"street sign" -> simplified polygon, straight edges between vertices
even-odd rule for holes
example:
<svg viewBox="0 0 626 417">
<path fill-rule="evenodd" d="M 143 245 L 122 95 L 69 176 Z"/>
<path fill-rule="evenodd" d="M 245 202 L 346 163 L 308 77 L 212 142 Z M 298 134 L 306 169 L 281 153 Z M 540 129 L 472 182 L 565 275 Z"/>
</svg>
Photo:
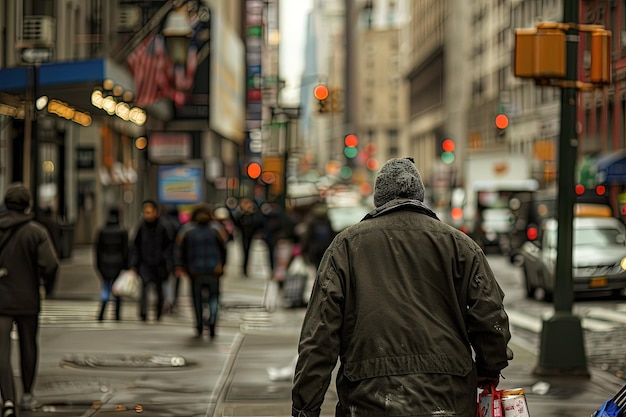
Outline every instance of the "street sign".
<svg viewBox="0 0 626 417">
<path fill-rule="evenodd" d="M 53 58 L 53 49 L 44 47 L 34 47 L 30 48 L 25 48 L 21 49 L 20 54 L 21 59 L 24 63 L 29 64 L 38 64 L 50 62 Z"/>
</svg>

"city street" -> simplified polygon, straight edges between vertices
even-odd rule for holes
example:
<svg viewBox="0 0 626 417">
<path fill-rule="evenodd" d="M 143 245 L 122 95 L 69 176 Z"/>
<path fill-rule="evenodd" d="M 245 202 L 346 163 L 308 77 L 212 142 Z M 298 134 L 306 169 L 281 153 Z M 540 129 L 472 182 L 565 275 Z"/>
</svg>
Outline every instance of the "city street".
<svg viewBox="0 0 626 417">
<path fill-rule="evenodd" d="M 290 396 L 292 368 L 303 310 L 262 307 L 269 302 L 266 290 L 267 268 L 263 244 L 257 241 L 253 247 L 252 263 L 254 272 L 248 279 L 241 278 L 238 268 L 240 260 L 238 247 L 231 246 L 228 271 L 224 281 L 221 315 L 216 340 L 194 339 L 187 285 L 183 285 L 182 307 L 174 314 L 164 316 L 162 322 L 138 320 L 136 302 L 126 302 L 123 306 L 121 323 L 110 320 L 101 323 L 96 320 L 99 281 L 92 269 L 90 247 L 75 247 L 72 259 L 64 261 L 59 278 L 56 297 L 44 301 L 40 335 L 41 344 L 39 374 L 36 384 L 35 394 L 40 406 L 35 412 L 22 412 L 21 417 L 42 416 L 120 416 L 140 414 L 151 416 L 290 416 Z M 532 416 L 586 416 L 619 389 L 623 381 L 610 369 L 600 370 L 600 363 L 590 362 L 591 379 L 563 378 L 541 378 L 531 374 L 536 361 L 539 315 L 551 309 L 549 304 L 524 299 L 517 269 L 498 256 L 490 256 L 492 267 L 502 282 L 513 327 L 515 359 L 505 371 L 500 388 L 524 387 Z M 586 330 L 589 356 L 618 357 L 623 347 L 616 335 L 623 338 L 623 326 L 616 321 L 592 319 L 593 328 Z M 620 308 L 622 301 L 610 300 L 575 305 L 578 311 L 605 308 L 626 315 Z M 332 386 L 323 408 L 323 416 L 333 416 L 335 396 Z M 613 326 L 611 331 L 599 331 L 599 321 Z M 597 337 L 605 340 L 602 345 L 589 344 Z M 14 370 L 19 377 L 18 358 L 14 358 Z"/>
</svg>

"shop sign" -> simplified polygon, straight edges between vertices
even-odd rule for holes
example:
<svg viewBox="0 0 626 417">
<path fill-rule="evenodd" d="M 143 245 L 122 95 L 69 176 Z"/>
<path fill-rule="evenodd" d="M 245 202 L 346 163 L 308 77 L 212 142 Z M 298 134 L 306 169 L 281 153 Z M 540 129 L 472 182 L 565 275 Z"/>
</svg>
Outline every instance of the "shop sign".
<svg viewBox="0 0 626 417">
<path fill-rule="evenodd" d="M 151 162 L 158 163 L 169 163 L 187 160 L 191 158 L 191 134 L 179 132 L 154 132 L 149 135 L 148 142 L 148 155 Z"/>
</svg>

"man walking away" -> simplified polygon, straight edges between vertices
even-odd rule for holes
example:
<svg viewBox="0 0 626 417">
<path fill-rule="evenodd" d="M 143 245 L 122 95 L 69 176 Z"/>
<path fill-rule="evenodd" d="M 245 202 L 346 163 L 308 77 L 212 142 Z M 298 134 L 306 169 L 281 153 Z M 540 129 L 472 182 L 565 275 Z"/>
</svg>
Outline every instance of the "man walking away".
<svg viewBox="0 0 626 417">
<path fill-rule="evenodd" d="M 218 314 L 220 289 L 220 278 L 223 274 L 223 269 L 226 262 L 226 248 L 225 243 L 228 238 L 228 233 L 220 222 L 212 219 L 212 208 L 207 204 L 201 204 L 195 210 L 194 223 L 181 234 L 178 243 L 179 247 L 177 251 L 176 268 L 178 277 L 185 273 L 191 278 L 193 302 L 195 315 L 196 335 L 201 338 L 204 330 L 203 307 L 203 291 L 209 291 L 208 301 L 210 316 L 207 320 L 211 339 L 215 338 L 215 328 Z"/>
<path fill-rule="evenodd" d="M 102 284 L 100 296 L 100 308 L 98 316 L 98 321 L 103 321 L 107 304 L 110 301 L 112 285 L 115 280 L 123 269 L 127 268 L 129 251 L 128 232 L 119 225 L 119 211 L 113 207 L 109 212 L 105 226 L 99 231 L 95 246 L 96 264 L 97 269 L 102 280 Z M 115 319 L 119 321 L 121 318 L 121 297 L 115 295 Z"/>
<path fill-rule="evenodd" d="M 150 286 L 154 286 L 157 296 L 156 319 L 160 320 L 163 311 L 164 301 L 163 283 L 167 280 L 173 240 L 160 217 L 159 205 L 154 200 L 147 200 L 142 203 L 143 218 L 137 230 L 131 246 L 131 268 L 138 273 L 142 281 L 142 291 L 139 314 L 141 320 L 146 322 L 148 313 L 148 298 Z"/>
<path fill-rule="evenodd" d="M 510 339 L 509 322 L 503 306 L 503 294 L 481 248 L 466 235 L 441 221 L 423 202 L 425 190 L 419 173 L 411 158 L 390 159 L 381 168 L 375 180 L 374 195 L 375 208 L 360 222 L 345 229 L 337 235 L 322 258 L 302 328 L 292 394 L 292 415 L 299 417 L 318 417 L 336 362 L 340 360 L 336 381 L 338 399 L 335 410 L 335 416 L 440 416 L 475 417 L 477 388 L 498 386 L 500 373 L 513 357 L 507 346 Z"/>
<path fill-rule="evenodd" d="M 29 190 L 18 183 L 9 186 L 4 199 L 7 211 L 0 213 L 0 395 L 3 401 L 3 417 L 15 416 L 16 393 L 11 364 L 11 331 L 14 322 L 18 331 L 23 394 L 21 405 L 22 410 L 31 410 L 35 408 L 35 402 L 32 393 L 38 362 L 38 323 L 41 306 L 40 295 L 40 286 L 47 281 L 55 278 L 59 263 L 48 232 L 43 226 L 33 220 L 29 210 L 32 198 Z"/>
</svg>

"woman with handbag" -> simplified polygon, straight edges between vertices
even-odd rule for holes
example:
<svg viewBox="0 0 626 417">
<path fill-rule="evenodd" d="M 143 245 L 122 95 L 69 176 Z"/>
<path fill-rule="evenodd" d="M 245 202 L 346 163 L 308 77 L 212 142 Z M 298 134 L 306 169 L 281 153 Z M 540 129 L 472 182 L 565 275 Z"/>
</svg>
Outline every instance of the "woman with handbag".
<svg viewBox="0 0 626 417">
<path fill-rule="evenodd" d="M 98 321 L 103 321 L 107 304 L 110 300 L 112 293 L 111 289 L 114 281 L 119 275 L 121 271 L 127 267 L 128 259 L 129 245 L 128 232 L 119 225 L 119 212 L 116 208 L 112 208 L 109 212 L 105 226 L 98 233 L 95 249 L 96 261 L 96 266 L 102 281 L 100 296 L 100 307 L 98 317 Z M 121 297 L 114 294 L 115 306 L 115 319 L 119 321 L 121 318 Z"/>
</svg>

